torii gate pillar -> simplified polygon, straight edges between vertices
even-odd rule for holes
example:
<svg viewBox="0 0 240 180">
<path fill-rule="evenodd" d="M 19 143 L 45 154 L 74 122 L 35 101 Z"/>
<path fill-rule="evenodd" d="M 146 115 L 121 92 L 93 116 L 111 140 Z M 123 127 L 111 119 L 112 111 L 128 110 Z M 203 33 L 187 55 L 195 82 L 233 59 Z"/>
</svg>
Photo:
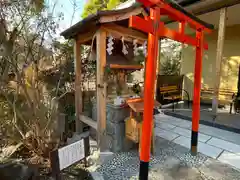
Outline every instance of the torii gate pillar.
<svg viewBox="0 0 240 180">
<path fill-rule="evenodd" d="M 140 164 L 139 180 L 148 180 L 148 171 L 150 156 L 150 151 L 152 131 L 153 116 L 154 94 L 154 87 L 156 76 L 156 72 L 158 52 L 158 40 L 161 38 L 167 38 L 183 43 L 191 45 L 196 47 L 196 59 L 195 63 L 194 84 L 193 106 L 192 117 L 192 129 L 191 148 L 191 152 L 194 156 L 197 152 L 198 135 L 200 112 L 200 95 L 201 85 L 202 63 L 202 57 L 203 49 L 208 49 L 208 44 L 203 41 L 204 38 L 203 31 L 210 32 L 213 27 L 208 28 L 207 25 L 194 19 L 192 15 L 190 15 L 178 6 L 176 4 L 171 6 L 163 0 L 137 0 L 142 3 L 147 7 L 150 7 L 150 16 L 144 19 L 137 16 L 131 16 L 129 20 L 129 26 L 149 34 L 148 35 L 148 55 L 146 63 L 145 71 L 144 94 L 144 104 L 143 121 L 141 141 Z M 179 31 L 172 30 L 166 27 L 163 22 L 160 21 L 160 15 L 167 15 L 176 21 L 180 23 Z M 188 23 L 192 28 L 196 30 L 196 37 L 194 38 L 186 34 L 185 33 L 185 23 Z"/>
<path fill-rule="evenodd" d="M 191 151 L 192 155 L 196 155 L 197 151 L 198 135 L 199 126 L 200 112 L 200 97 L 201 85 L 202 67 L 202 59 L 203 47 L 202 49 L 203 43 L 203 33 L 201 29 L 196 31 L 196 37 L 197 41 L 196 50 L 196 59 L 195 63 L 194 80 L 194 86 L 193 99 L 192 118 L 192 127 L 191 146 Z"/>
<path fill-rule="evenodd" d="M 142 180 L 147 180 L 148 178 L 148 170 L 150 155 L 150 151 L 152 132 L 153 117 L 154 95 L 154 89 L 156 77 L 156 72 L 158 53 L 159 34 L 158 32 L 160 28 L 160 8 L 156 7 L 158 8 L 153 9 L 152 7 L 150 10 L 150 19 L 153 20 L 153 33 L 148 33 L 148 53 L 145 70 L 144 92 L 144 109 L 143 118 L 142 133 L 141 142 L 140 162 L 140 166 L 139 179 Z"/>
</svg>

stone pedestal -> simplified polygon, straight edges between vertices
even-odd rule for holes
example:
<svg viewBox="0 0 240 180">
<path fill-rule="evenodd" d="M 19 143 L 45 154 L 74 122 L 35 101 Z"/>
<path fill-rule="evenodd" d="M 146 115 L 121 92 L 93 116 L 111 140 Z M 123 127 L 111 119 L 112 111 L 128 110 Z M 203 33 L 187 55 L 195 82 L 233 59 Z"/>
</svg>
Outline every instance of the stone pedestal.
<svg viewBox="0 0 240 180">
<path fill-rule="evenodd" d="M 125 123 L 124 121 L 126 117 L 129 117 L 130 110 L 129 107 L 124 107 L 116 106 L 111 104 L 107 104 L 106 109 L 107 124 L 106 125 L 106 132 L 109 150 L 113 152 L 127 151 L 128 150 L 134 146 L 134 143 L 129 140 L 125 137 Z M 97 111 L 96 102 L 94 102 L 93 105 L 92 114 L 92 118 L 93 120 L 97 121 Z"/>
</svg>

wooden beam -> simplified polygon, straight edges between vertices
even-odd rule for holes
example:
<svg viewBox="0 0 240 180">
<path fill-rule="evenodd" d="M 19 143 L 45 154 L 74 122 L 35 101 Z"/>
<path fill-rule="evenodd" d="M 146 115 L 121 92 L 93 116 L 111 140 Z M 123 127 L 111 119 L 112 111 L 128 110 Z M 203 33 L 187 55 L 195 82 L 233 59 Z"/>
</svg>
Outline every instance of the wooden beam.
<svg viewBox="0 0 240 180">
<path fill-rule="evenodd" d="M 96 33 L 96 31 L 99 29 L 93 28 L 95 29 L 90 29 L 92 30 L 86 33 L 80 34 L 77 36 L 77 42 L 81 44 L 83 44 L 89 41 L 93 38 Z"/>
<path fill-rule="evenodd" d="M 97 36 L 97 42 L 96 40 L 97 48 L 97 125 L 98 141 L 98 145 L 100 149 L 100 151 L 104 151 L 107 150 L 105 135 L 106 135 L 106 88 L 106 84 L 104 81 L 104 74 L 106 63 L 106 39 L 107 33 L 103 29 L 99 29 L 96 36 Z"/>
<path fill-rule="evenodd" d="M 115 64 L 111 64 L 108 66 L 112 69 L 126 69 L 139 70 L 143 68 L 143 65 L 125 65 Z"/>
<path fill-rule="evenodd" d="M 216 58 L 215 76 L 214 89 L 214 91 L 212 103 L 212 111 L 214 115 L 217 115 L 218 105 L 219 89 L 220 85 L 221 71 L 221 67 L 223 56 L 223 52 L 225 36 L 226 21 L 227 15 L 227 8 L 224 8 L 220 10 L 220 17 L 218 35 L 217 48 L 216 53 L 217 51 Z"/>
<path fill-rule="evenodd" d="M 80 117 L 81 121 L 88 125 L 96 130 L 97 130 L 97 122 L 86 116 L 82 115 L 80 115 Z"/>
<path fill-rule="evenodd" d="M 83 125 L 80 120 L 80 115 L 82 112 L 82 95 L 81 78 L 81 68 L 82 64 L 81 63 L 81 44 L 79 43 L 75 40 L 74 45 L 74 52 L 75 70 L 75 104 L 76 120 L 75 118 L 76 131 L 77 133 L 81 133 L 83 129 Z"/>
<path fill-rule="evenodd" d="M 119 38 L 123 37 L 127 40 L 131 42 L 134 40 L 132 39 L 138 39 L 138 43 L 143 44 L 147 39 L 147 34 L 145 34 L 136 30 L 129 28 L 124 27 L 113 23 L 108 23 L 110 24 L 106 24 L 102 25 L 102 28 L 106 30 L 107 32 L 111 34 L 117 38 L 119 37 Z M 126 38 L 130 37 L 130 39 L 129 40 Z"/>
<path fill-rule="evenodd" d="M 163 22 L 159 22 L 159 26 L 161 26 L 161 28 L 159 30 L 159 38 L 168 38 L 176 41 L 194 46 L 198 45 L 197 44 L 197 42 L 196 38 L 191 37 L 191 36 L 180 33 L 178 31 L 172 30 L 166 27 L 165 26 Z M 130 16 L 129 25 L 131 27 L 136 28 L 146 33 L 153 33 L 153 21 L 150 19 L 147 20 L 139 17 L 137 16 L 132 16 L 131 18 Z M 208 44 L 206 43 L 203 44 L 204 49 L 208 49 Z"/>
</svg>

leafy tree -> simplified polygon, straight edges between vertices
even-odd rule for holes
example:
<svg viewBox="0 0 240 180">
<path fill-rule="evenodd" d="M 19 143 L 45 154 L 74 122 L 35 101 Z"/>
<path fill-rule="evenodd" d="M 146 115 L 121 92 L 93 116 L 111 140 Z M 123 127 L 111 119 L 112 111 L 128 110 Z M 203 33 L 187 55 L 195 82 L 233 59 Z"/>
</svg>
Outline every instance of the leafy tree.
<svg viewBox="0 0 240 180">
<path fill-rule="evenodd" d="M 107 5 L 107 9 L 109 10 L 113 9 L 120 4 L 127 1 L 128 0 L 109 0 Z"/>
<path fill-rule="evenodd" d="M 55 50 L 53 42 L 53 35 L 56 34 L 56 29 L 58 26 L 58 21 L 62 18 L 63 14 L 53 15 L 55 6 L 51 9 L 44 4 L 44 0 L 5 0 L 0 2 L 0 109 L 0 115 L 1 125 L 0 134 L 5 135 L 5 139 L 12 143 L 17 143 L 22 142 L 27 149 L 34 155 L 48 158 L 49 152 L 58 145 L 59 139 L 55 137 L 54 129 L 58 113 L 57 102 L 61 96 L 60 92 L 65 89 L 59 85 L 63 85 L 62 77 L 64 73 L 60 73 L 56 81 L 56 85 L 49 90 L 46 90 L 46 82 L 42 76 L 47 76 L 46 69 L 54 67 L 61 67 L 63 60 Z M 70 47 L 67 45 L 63 49 L 59 48 L 63 54 L 65 59 L 71 59 L 67 53 Z M 64 71 L 64 68 L 60 68 L 56 71 Z"/>
<path fill-rule="evenodd" d="M 121 3 L 128 1 L 126 0 L 90 0 L 85 4 L 84 9 L 82 16 L 82 18 L 86 18 L 88 16 L 92 14 L 95 14 L 97 11 L 102 10 L 109 10 L 113 9 L 118 5 Z"/>
<path fill-rule="evenodd" d="M 108 0 L 90 0 L 85 4 L 84 9 L 82 14 L 82 18 L 86 18 L 88 16 L 92 14 L 94 14 L 99 10 L 103 10 L 107 8 L 107 6 Z"/>
<path fill-rule="evenodd" d="M 168 44 L 168 45 L 166 48 L 162 48 L 161 55 L 162 62 L 161 65 L 161 70 L 162 74 L 167 75 L 178 75 L 180 74 L 181 60 L 182 45 L 179 43 L 172 41 L 167 41 L 169 42 L 164 42 Z"/>
</svg>

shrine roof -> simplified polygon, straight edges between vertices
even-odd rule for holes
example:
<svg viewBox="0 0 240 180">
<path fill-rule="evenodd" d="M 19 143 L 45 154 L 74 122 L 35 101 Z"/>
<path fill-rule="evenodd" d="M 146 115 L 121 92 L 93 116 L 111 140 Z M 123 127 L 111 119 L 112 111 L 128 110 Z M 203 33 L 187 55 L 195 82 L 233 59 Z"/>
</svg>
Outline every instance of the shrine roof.
<svg viewBox="0 0 240 180">
<path fill-rule="evenodd" d="M 119 22 L 124 20 L 128 20 L 130 16 L 125 18 L 126 19 L 117 20 L 118 16 L 122 16 L 127 13 L 129 13 L 137 9 L 141 9 L 144 11 L 148 12 L 148 8 L 144 8 L 138 3 L 134 3 L 133 5 L 127 8 L 122 9 L 108 10 L 99 11 L 95 14 L 90 15 L 74 25 L 62 32 L 61 35 L 65 37 L 66 39 L 70 39 L 73 38 L 79 34 L 89 32 L 94 27 L 99 27 L 102 23 L 115 22 Z M 209 29 L 213 29 L 214 27 L 213 25 L 205 22 L 199 19 L 199 18 L 188 12 L 181 6 L 174 1 L 172 0 L 165 0 L 171 7 L 181 12 L 195 21 L 201 24 L 207 28 Z M 106 17 L 112 17 L 110 16 L 115 16 L 116 18 L 113 18 L 106 22 L 101 21 L 101 18 Z M 140 10 L 139 12 L 139 16 L 141 14 Z M 126 23 L 125 21 L 125 25 L 129 23 L 128 22 Z"/>
<path fill-rule="evenodd" d="M 116 10 L 108 10 L 98 11 L 97 13 L 93 14 L 90 15 L 72 26 L 61 33 L 61 35 L 68 39 L 71 38 L 73 38 L 78 34 L 86 32 L 90 30 L 90 27 L 97 26 L 101 24 L 101 20 L 100 22 L 101 17 L 107 16 L 120 15 L 130 12 L 136 9 L 136 8 L 140 8 L 139 4 L 135 4 L 130 7 L 122 9 Z M 112 21 L 110 22 L 114 22 L 116 21 Z M 127 20 L 129 18 L 128 16 Z"/>
</svg>

